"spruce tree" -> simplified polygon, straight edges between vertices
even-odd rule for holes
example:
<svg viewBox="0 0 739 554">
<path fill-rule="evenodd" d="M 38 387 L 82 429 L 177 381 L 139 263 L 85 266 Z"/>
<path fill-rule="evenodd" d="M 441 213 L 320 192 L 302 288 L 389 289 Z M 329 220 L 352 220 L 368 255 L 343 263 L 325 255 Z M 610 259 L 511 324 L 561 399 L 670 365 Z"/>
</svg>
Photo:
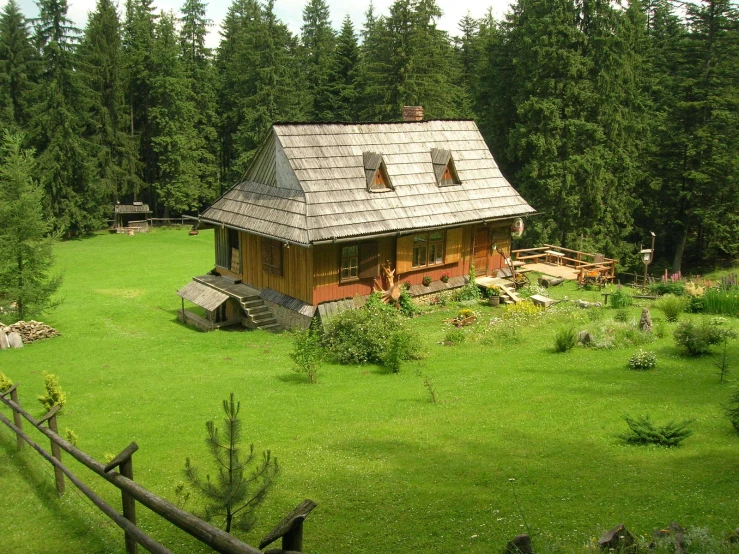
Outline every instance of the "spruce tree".
<svg viewBox="0 0 739 554">
<path fill-rule="evenodd" d="M 36 58 L 29 34 L 28 24 L 15 0 L 9 0 L 0 14 L 0 125 L 22 129 L 27 127 L 29 120 L 29 104 L 31 100 L 34 77 L 33 63 Z"/>
<path fill-rule="evenodd" d="M 148 116 L 150 121 L 152 149 L 155 156 L 156 175 L 154 185 L 158 205 L 164 209 L 165 218 L 170 210 L 180 213 L 197 210 L 209 192 L 201 186 L 199 160 L 203 157 L 204 141 L 195 131 L 196 109 L 193 96 L 180 54 L 180 43 L 174 27 L 174 16 L 162 12 L 157 25 L 152 62 L 155 69 L 151 83 L 151 103 Z"/>
<path fill-rule="evenodd" d="M 333 118 L 334 106 L 331 100 L 333 54 L 335 46 L 336 37 L 330 23 L 330 16 L 329 9 L 324 0 L 309 0 L 303 11 L 303 24 L 301 28 L 301 36 L 302 54 L 305 64 L 304 69 L 305 81 L 309 100 L 308 119 L 315 121 L 327 121 Z"/>
<path fill-rule="evenodd" d="M 216 196 L 218 189 L 218 167 L 217 162 L 218 150 L 215 80 L 216 73 L 213 66 L 211 50 L 204 45 L 208 27 L 212 24 L 206 17 L 206 4 L 200 0 L 187 0 L 181 10 L 182 15 L 180 35 L 181 53 L 185 74 L 189 80 L 189 84 L 196 110 L 195 132 L 203 143 L 198 161 L 198 173 L 203 191 L 203 198 L 209 200 Z"/>
<path fill-rule="evenodd" d="M 137 195 L 142 185 L 139 175 L 138 145 L 129 132 L 130 126 L 129 112 L 125 100 L 122 68 L 123 60 L 120 23 L 112 0 L 98 0 L 96 10 L 90 13 L 87 27 L 78 50 L 79 72 L 86 90 L 89 126 L 88 133 L 89 139 L 93 146 L 100 181 L 110 199 L 116 201 L 127 195 Z"/>
<path fill-rule="evenodd" d="M 329 120 L 350 122 L 358 120 L 359 115 L 358 111 L 359 63 L 359 52 L 358 39 L 352 22 L 348 14 L 343 20 L 341 30 L 338 36 L 333 56 L 331 70 L 331 85 L 329 89 L 330 103 L 332 110 Z"/>
<path fill-rule="evenodd" d="M 78 37 L 78 32 L 67 17 L 67 0 L 42 0 L 39 4 L 39 17 L 36 21 L 35 40 L 41 50 L 40 83 L 36 90 L 36 101 L 32 114 L 33 141 L 39 153 L 38 162 L 39 181 L 46 192 L 45 203 L 47 214 L 52 217 L 57 229 L 71 235 L 83 234 L 100 228 L 109 209 L 104 192 L 96 174 L 96 166 L 92 155 L 93 147 L 85 137 L 86 98 L 82 93 L 78 73 L 74 65 L 74 50 Z"/>
<path fill-rule="evenodd" d="M 32 151 L 22 149 L 23 136 L 19 134 L 12 135 L 6 131 L 0 150 L 0 305 L 14 321 L 37 316 L 56 305 L 51 298 L 61 284 L 61 275 L 49 276 L 50 269 L 53 264 L 51 225 L 44 218 L 42 206 L 44 191 L 33 179 L 34 163 Z"/>
</svg>

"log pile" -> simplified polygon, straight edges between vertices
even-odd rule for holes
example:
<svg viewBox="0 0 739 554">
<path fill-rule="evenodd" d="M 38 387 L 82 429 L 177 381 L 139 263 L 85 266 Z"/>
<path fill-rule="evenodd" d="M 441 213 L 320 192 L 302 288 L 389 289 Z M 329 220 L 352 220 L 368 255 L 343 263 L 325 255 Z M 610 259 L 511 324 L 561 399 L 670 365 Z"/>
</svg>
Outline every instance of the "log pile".
<svg viewBox="0 0 739 554">
<path fill-rule="evenodd" d="M 41 322 L 32 321 L 19 321 L 13 324 L 7 326 L 0 322 L 0 330 L 2 330 L 7 334 L 14 332 L 18 333 L 21 337 L 24 344 L 28 344 L 35 341 L 60 336 L 59 332 L 53 328 Z"/>
</svg>

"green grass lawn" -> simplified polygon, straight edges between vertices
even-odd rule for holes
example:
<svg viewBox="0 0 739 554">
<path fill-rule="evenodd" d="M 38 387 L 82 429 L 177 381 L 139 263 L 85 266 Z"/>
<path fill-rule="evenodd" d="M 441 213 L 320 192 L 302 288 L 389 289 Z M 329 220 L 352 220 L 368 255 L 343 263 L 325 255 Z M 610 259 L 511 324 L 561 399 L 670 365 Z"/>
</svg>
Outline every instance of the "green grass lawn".
<svg viewBox="0 0 739 554">
<path fill-rule="evenodd" d="M 260 449 L 270 449 L 282 465 L 277 487 L 261 511 L 258 526 L 242 539 L 254 545 L 290 510 L 306 497 L 319 504 L 306 522 L 304 547 L 307 552 L 500 552 L 507 540 L 531 527 L 537 551 L 573 552 L 619 522 L 642 536 L 675 520 L 686 526 L 705 527 L 720 534 L 739 525 L 739 439 L 720 408 L 733 385 L 721 385 L 710 359 L 684 359 L 676 348 L 670 332 L 646 348 L 658 352 L 658 368 L 645 372 L 628 371 L 625 364 L 635 348 L 596 350 L 579 347 L 566 354 L 553 354 L 554 319 L 511 337 L 441 346 L 453 308 L 435 311 L 411 321 L 424 340 L 425 358 L 392 375 L 378 367 L 323 366 L 317 385 L 309 385 L 291 370 L 289 334 L 242 331 L 199 332 L 176 322 L 177 289 L 212 267 L 213 241 L 210 231 L 191 238 L 186 231 L 161 230 L 144 235 L 102 235 L 57 246 L 57 265 L 64 270 L 63 305 L 43 318 L 64 336 L 0 354 L 0 370 L 19 383 L 22 404 L 41 415 L 42 371 L 56 373 L 69 399 L 58 424 L 79 434 L 79 447 L 100 460 L 136 441 L 140 448 L 134 457 L 135 481 L 172 500 L 188 456 L 210 471 L 204 440 L 206 420 L 221 417 L 221 402 L 233 390 L 241 401 L 245 437 Z M 52 473 L 30 450 L 16 455 L 14 435 L 4 425 L 0 432 L 0 491 L 17 502 L 0 502 L 4 549 L 9 552 L 122 552 L 122 536 L 72 491 L 61 502 L 55 498 Z M 650 413 L 657 420 L 695 418 L 694 435 L 675 449 L 625 446 L 615 436 L 626 428 L 621 415 Z M 206 552 L 190 538 L 139 507 L 141 527 L 176 552 Z M 72 462 L 77 473 L 117 507 L 120 493 Z M 599 292 L 577 292 L 571 287 L 556 294 L 595 301 Z M 420 374 L 429 375 L 440 402 L 431 404 Z M 592 322 L 570 312 L 560 317 L 586 329 Z M 502 310 L 480 307 L 480 327 Z M 731 360 L 739 360 L 737 340 L 728 348 Z M 616 310 L 604 309 L 607 320 Z M 639 306 L 628 312 L 638 318 Z"/>
</svg>

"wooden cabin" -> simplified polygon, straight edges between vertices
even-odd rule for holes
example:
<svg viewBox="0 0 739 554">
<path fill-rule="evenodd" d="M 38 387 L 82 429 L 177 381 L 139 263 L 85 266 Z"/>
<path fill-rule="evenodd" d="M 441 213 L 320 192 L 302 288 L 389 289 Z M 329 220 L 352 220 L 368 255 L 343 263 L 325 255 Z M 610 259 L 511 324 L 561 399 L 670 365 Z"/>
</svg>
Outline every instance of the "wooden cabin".
<svg viewBox="0 0 739 554">
<path fill-rule="evenodd" d="M 371 294 L 375 283 L 380 283 L 381 264 L 389 261 L 398 281 L 420 286 L 427 276 L 433 281 L 429 291 L 463 285 L 472 262 L 478 275 L 489 275 L 504 265 L 503 252 L 510 253 L 510 228 L 514 219 L 536 212 L 502 176 L 474 121 L 415 121 L 391 123 L 317 124 L 274 124 L 242 180 L 199 215 L 200 227 L 215 228 L 215 269 L 211 275 L 194 278 L 203 285 L 217 288 L 227 294 L 258 295 L 270 313 L 270 325 L 288 327 L 308 324 L 320 305 Z M 449 281 L 439 287 L 442 276 Z"/>
</svg>

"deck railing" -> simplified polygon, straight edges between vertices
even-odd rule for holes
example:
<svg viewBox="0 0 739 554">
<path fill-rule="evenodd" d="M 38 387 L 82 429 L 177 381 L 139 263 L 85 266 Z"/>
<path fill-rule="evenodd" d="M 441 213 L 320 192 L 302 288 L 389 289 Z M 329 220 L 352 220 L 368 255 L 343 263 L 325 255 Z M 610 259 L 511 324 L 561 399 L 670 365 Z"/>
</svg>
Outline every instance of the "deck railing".
<svg viewBox="0 0 739 554">
<path fill-rule="evenodd" d="M 551 252 L 554 252 L 565 255 L 558 255 L 557 260 L 560 265 L 565 265 L 573 268 L 579 271 L 581 275 L 589 271 L 596 271 L 602 274 L 603 277 L 610 280 L 615 278 L 615 268 L 617 260 L 609 258 L 599 254 L 575 250 L 549 244 L 544 245 L 532 248 L 513 250 L 511 253 L 515 260 L 521 261 L 534 260 L 535 262 L 544 261 L 551 259 Z"/>
</svg>

